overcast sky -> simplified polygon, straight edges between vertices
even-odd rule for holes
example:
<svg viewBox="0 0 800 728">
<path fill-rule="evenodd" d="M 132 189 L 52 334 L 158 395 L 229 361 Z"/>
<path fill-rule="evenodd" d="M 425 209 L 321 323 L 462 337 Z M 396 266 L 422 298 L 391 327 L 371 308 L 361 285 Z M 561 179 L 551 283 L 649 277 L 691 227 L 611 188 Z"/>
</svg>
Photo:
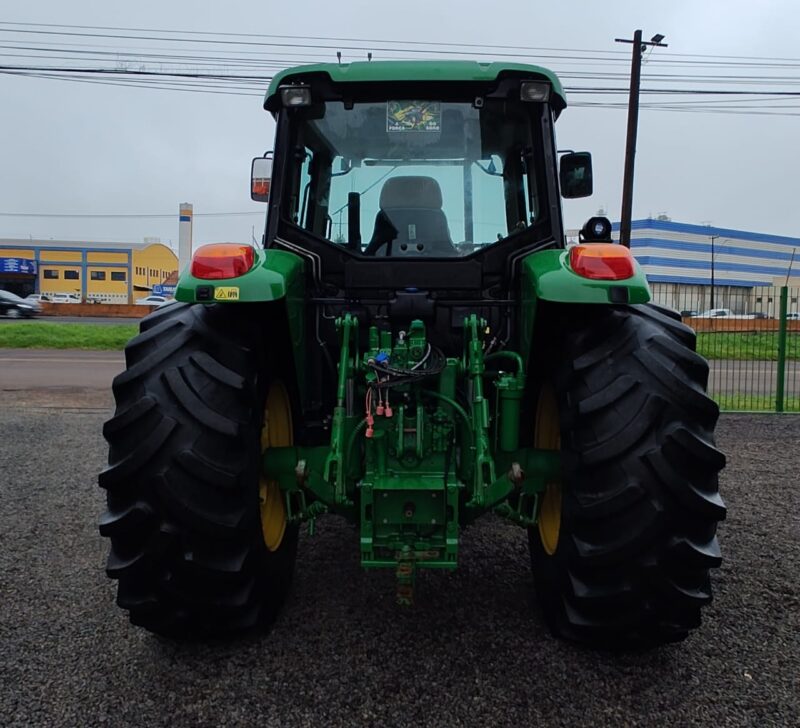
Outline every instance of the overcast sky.
<svg viewBox="0 0 800 728">
<path fill-rule="evenodd" d="M 96 55 L 86 54 L 84 62 L 66 61 L 55 49 L 103 51 L 106 67 L 163 71 L 152 53 L 223 54 L 277 62 L 300 59 L 335 60 L 336 42 L 303 40 L 304 48 L 184 43 L 168 32 L 158 41 L 19 33 L 37 23 L 207 32 L 206 40 L 238 40 L 212 34 L 237 33 L 367 39 L 362 48 L 374 47 L 374 59 L 397 55 L 405 42 L 480 44 L 481 61 L 495 48 L 501 61 L 513 53 L 563 74 L 565 87 L 627 88 L 630 46 L 613 42 L 641 27 L 646 38 L 661 32 L 670 48 L 653 50 L 643 66 L 642 88 L 800 92 L 800 5 L 794 0 L 674 0 L 670 2 L 580 0 L 473 3 L 455 0 L 247 2 L 74 0 L 27 3 L 4 0 L 0 28 L 0 65 L 101 67 Z M 115 86 L 0 74 L 0 238 L 14 237 L 138 241 L 149 235 L 177 245 L 179 202 L 195 204 L 194 243 L 260 238 L 264 211 L 248 194 L 250 159 L 272 147 L 273 122 L 261 106 L 263 88 L 232 95 Z M 799 237 L 800 98 L 643 96 L 637 155 L 634 219 L 665 213 L 675 220 Z M 619 220 L 626 123 L 625 96 L 568 94 L 569 107 L 559 120 L 558 148 L 587 149 L 594 155 L 595 193 L 591 199 L 564 203 L 567 227 L 578 227 L 602 206 L 613 220 Z M 199 60 L 181 64 L 184 72 L 211 68 Z M 242 74 L 241 67 L 216 63 L 214 69 Z M 140 216 L 55 218 L 57 214 Z M 343 59 L 363 58 L 367 52 L 346 50 Z M 73 33 L 126 34 L 122 32 L 72 29 Z M 515 51 L 511 46 L 556 49 L 552 51 Z M 618 108 L 571 105 L 591 103 L 619 104 Z M 662 108 L 673 100 L 680 112 Z M 729 113 L 749 108 L 759 114 Z M 42 32 L 71 30 L 40 27 Z"/>
</svg>

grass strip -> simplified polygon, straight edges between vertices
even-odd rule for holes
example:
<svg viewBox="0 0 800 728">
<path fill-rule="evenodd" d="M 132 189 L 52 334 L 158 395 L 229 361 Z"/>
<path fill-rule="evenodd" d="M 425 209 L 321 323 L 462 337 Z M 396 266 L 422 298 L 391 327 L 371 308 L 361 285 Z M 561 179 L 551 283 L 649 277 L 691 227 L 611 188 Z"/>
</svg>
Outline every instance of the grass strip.
<svg viewBox="0 0 800 728">
<path fill-rule="evenodd" d="M 705 332 L 697 334 L 697 351 L 707 359 L 719 359 L 761 361 L 776 361 L 778 349 L 778 332 L 727 332 L 711 333 Z M 800 335 L 796 332 L 787 333 L 787 343 L 786 356 L 787 360 L 795 360 L 800 359 Z"/>
<path fill-rule="evenodd" d="M 733 394 L 717 394 L 711 395 L 723 411 L 754 411 L 775 412 L 776 399 L 775 395 L 756 395 L 743 393 Z M 784 412 L 800 412 L 800 396 L 785 397 L 784 406 Z"/>
<path fill-rule="evenodd" d="M 92 350 L 122 350 L 124 346 L 138 331 L 137 324 L 92 324 L 70 323 L 51 323 L 39 321 L 19 321 L 0 324 L 0 347 L 5 348 L 77 349 Z"/>
</svg>

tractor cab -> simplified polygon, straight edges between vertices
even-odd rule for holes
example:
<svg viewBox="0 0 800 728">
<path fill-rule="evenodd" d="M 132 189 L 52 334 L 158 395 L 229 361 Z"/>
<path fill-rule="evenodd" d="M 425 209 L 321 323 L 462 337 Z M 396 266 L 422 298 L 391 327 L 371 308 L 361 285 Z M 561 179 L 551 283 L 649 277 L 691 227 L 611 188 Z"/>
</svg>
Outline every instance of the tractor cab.
<svg viewBox="0 0 800 728">
<path fill-rule="evenodd" d="M 392 63 L 371 62 L 294 68 L 275 76 L 264 105 L 274 114 L 278 124 L 275 158 L 254 161 L 252 196 L 259 201 L 271 197 L 266 246 L 297 245 L 329 260 L 335 270 L 351 260 L 440 260 L 445 271 L 455 258 L 475 258 L 497 247 L 496 262 L 519 250 L 543 245 L 562 246 L 563 235 L 552 123 L 566 104 L 560 84 L 550 72 L 537 67 L 464 62 L 436 63 L 424 62 Z M 571 178 L 591 179 L 591 162 L 587 155 L 567 155 Z M 271 177 L 269 196 L 263 193 L 264 178 Z M 583 161 L 580 170 L 572 158 Z"/>
</svg>

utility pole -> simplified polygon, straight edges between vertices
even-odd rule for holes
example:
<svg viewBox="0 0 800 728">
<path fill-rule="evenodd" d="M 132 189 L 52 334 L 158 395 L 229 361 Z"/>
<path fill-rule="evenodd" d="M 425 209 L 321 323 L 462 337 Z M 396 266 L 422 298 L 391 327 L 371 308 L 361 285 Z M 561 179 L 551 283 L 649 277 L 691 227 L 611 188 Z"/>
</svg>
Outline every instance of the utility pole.
<svg viewBox="0 0 800 728">
<path fill-rule="evenodd" d="M 642 42 L 642 30 L 635 31 L 633 40 L 616 38 L 615 42 L 632 43 L 632 55 L 627 132 L 622 205 L 620 228 L 620 243 L 626 247 L 630 247 L 634 170 L 634 165 L 638 124 L 639 98 L 642 53 L 649 46 L 669 47 L 662 43 L 664 36 L 657 33 L 649 42 Z"/>
</svg>

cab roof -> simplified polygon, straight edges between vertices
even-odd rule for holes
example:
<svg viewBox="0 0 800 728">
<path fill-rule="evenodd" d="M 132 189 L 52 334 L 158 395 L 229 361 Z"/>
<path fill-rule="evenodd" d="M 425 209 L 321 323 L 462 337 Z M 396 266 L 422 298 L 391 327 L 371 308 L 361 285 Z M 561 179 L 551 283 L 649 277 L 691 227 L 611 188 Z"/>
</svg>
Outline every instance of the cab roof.
<svg viewBox="0 0 800 728">
<path fill-rule="evenodd" d="M 269 86 L 263 106 L 269 109 L 275 108 L 271 102 L 280 85 L 288 81 L 300 81 L 304 75 L 326 73 L 332 82 L 339 83 L 441 81 L 451 82 L 492 81 L 503 73 L 522 74 L 547 80 L 552 86 L 551 102 L 557 114 L 567 105 L 564 90 L 557 76 L 546 68 L 528 64 L 498 62 L 484 63 L 472 61 L 368 61 L 364 62 L 311 64 L 285 69 L 274 76 Z"/>
</svg>

